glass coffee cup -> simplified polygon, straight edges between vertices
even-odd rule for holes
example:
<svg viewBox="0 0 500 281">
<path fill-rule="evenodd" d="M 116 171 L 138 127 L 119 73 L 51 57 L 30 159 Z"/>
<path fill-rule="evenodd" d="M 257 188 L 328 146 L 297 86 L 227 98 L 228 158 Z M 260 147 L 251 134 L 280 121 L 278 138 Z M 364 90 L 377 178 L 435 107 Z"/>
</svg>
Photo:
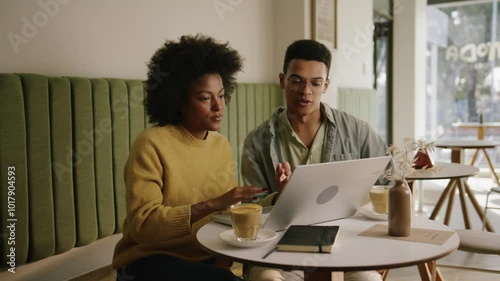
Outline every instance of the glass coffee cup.
<svg viewBox="0 0 500 281">
<path fill-rule="evenodd" d="M 370 198 L 372 205 L 372 209 L 374 213 L 381 214 L 388 214 L 388 194 L 390 186 L 380 185 L 375 185 L 377 186 L 373 186 L 370 190 Z"/>
<path fill-rule="evenodd" d="M 235 236 L 237 241 L 252 241 L 257 240 L 257 236 L 260 229 L 262 210 L 262 206 L 257 204 L 245 203 L 235 205 L 230 209 L 231 213 L 231 221 Z"/>
</svg>

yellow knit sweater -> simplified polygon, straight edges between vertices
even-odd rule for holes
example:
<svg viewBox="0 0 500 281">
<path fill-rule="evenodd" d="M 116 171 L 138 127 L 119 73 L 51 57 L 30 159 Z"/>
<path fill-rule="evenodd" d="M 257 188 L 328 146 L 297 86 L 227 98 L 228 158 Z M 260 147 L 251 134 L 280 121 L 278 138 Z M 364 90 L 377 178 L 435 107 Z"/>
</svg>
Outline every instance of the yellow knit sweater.
<svg viewBox="0 0 500 281">
<path fill-rule="evenodd" d="M 196 139 L 180 125 L 168 125 L 163 127 L 146 128 L 137 138 L 134 143 L 124 170 L 126 193 L 127 216 L 123 228 L 123 238 L 116 244 L 113 260 L 113 266 L 118 269 L 144 257 L 159 254 L 164 254 L 192 261 L 201 261 L 212 257 L 202 249 L 196 239 L 196 231 L 211 220 L 208 216 L 190 225 L 191 205 L 223 194 L 236 186 L 233 168 L 233 160 L 228 140 L 218 133 L 210 132 L 205 140 Z"/>
</svg>

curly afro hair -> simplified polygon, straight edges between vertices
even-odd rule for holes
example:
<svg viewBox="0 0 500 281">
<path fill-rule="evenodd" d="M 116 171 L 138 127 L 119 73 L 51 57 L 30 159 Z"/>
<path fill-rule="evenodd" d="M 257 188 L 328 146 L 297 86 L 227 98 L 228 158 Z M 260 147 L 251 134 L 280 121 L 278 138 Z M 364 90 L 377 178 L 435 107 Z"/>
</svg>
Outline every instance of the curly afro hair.
<svg viewBox="0 0 500 281">
<path fill-rule="evenodd" d="M 243 61 L 238 52 L 230 47 L 228 42 L 224 43 L 218 43 L 213 38 L 199 34 L 194 36 L 190 35 L 181 36 L 179 41 L 172 41 L 168 40 L 156 51 L 148 65 L 148 75 L 146 83 L 146 90 L 145 107 L 151 124 L 156 124 L 162 126 L 169 124 L 175 124 L 179 122 L 179 107 L 186 98 L 188 89 L 193 81 L 204 75 L 218 73 L 221 77 L 225 91 L 225 104 L 229 103 L 231 94 L 236 86 L 235 74 L 243 69 Z"/>
<path fill-rule="evenodd" d="M 283 74 L 287 72 L 289 64 L 292 59 L 301 59 L 322 62 L 326 65 L 327 69 L 327 79 L 328 77 L 332 58 L 331 53 L 326 46 L 314 40 L 304 39 L 302 40 L 298 40 L 289 45 L 286 51 L 283 67 Z"/>
</svg>

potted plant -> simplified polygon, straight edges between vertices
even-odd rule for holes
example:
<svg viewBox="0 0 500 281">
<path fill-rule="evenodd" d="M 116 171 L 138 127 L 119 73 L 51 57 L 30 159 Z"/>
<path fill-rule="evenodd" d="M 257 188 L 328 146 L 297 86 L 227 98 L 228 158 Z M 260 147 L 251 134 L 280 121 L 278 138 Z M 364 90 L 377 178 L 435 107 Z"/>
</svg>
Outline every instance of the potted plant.
<svg viewBox="0 0 500 281">
<path fill-rule="evenodd" d="M 387 149 L 386 153 L 392 156 L 392 167 L 384 172 L 384 177 L 395 184 L 390 188 L 389 193 L 388 230 L 390 236 L 409 236 L 411 233 L 411 220 L 413 209 L 412 193 L 406 180 L 407 177 L 413 175 L 417 172 L 422 173 L 434 173 L 437 169 L 429 155 L 429 151 L 434 150 L 434 142 L 427 142 L 423 140 L 416 141 L 410 138 L 405 138 L 403 146 L 391 145 Z M 416 162 L 419 164 L 417 168 Z"/>
</svg>

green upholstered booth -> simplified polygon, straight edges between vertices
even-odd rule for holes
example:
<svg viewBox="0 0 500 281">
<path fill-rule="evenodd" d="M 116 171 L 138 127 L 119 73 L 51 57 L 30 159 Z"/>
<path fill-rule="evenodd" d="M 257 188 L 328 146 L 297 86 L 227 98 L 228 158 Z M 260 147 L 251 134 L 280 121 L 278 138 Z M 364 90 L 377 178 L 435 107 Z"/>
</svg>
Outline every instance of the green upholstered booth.
<svg viewBox="0 0 500 281">
<path fill-rule="evenodd" d="M 120 233 L 125 216 L 125 188 L 123 180 L 123 168 L 131 145 L 138 133 L 148 125 L 143 105 L 144 90 L 141 80 L 70 77 L 51 77 L 35 74 L 0 74 L 0 173 L 1 255 L 0 274 L 5 272 L 9 267 L 11 247 L 15 247 L 15 263 L 16 267 L 67 252 L 76 247 L 83 247 L 103 238 Z M 240 84 L 225 114 L 221 133 L 227 136 L 233 149 L 235 160 L 238 165 L 243 140 L 248 132 L 268 117 L 276 107 L 283 104 L 279 86 L 274 84 Z M 15 230 L 6 227 L 15 224 Z M 15 246 L 8 243 L 15 239 Z"/>
<path fill-rule="evenodd" d="M 1 209 L 2 230 L 11 218 L 15 218 L 15 248 L 17 265 L 42 259 L 52 255 L 64 252 L 76 246 L 84 246 L 98 239 L 120 231 L 125 215 L 124 186 L 122 172 L 131 141 L 146 125 L 144 109 L 141 103 L 143 96 L 142 83 L 137 80 L 76 78 L 72 77 L 49 77 L 33 74 L 0 74 L 0 142 L 1 202 L 12 202 L 12 217 L 6 205 Z M 6 253 L 11 247 L 2 238 L 2 267 L 6 266 Z M 6 179 L 9 169 L 15 169 L 14 184 L 10 187 Z M 15 192 L 9 196 L 9 189 Z"/>
</svg>

